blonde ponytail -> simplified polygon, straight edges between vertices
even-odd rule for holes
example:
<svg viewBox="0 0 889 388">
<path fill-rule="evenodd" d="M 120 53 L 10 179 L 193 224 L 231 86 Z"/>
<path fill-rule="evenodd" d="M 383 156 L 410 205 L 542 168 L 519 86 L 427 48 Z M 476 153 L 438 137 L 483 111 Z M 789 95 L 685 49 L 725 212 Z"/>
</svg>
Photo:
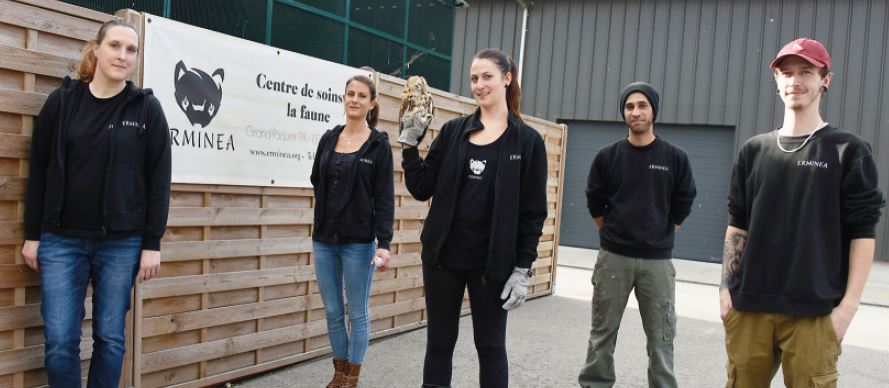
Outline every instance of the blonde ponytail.
<svg viewBox="0 0 889 388">
<path fill-rule="evenodd" d="M 83 49 L 81 59 L 77 73 L 78 79 L 85 83 L 90 83 L 94 77 L 97 64 L 97 59 L 94 53 L 94 49 L 98 47 L 97 41 L 91 39 Z"/>
</svg>

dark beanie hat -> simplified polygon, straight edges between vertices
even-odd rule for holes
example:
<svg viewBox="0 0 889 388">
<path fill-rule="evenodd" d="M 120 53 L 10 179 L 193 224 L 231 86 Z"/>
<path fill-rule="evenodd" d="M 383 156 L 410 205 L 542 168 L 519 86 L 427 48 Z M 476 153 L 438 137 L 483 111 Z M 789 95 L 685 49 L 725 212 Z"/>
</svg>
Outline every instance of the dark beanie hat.
<svg viewBox="0 0 889 388">
<path fill-rule="evenodd" d="M 654 119 L 656 119 L 659 108 L 659 95 L 652 85 L 644 82 L 633 82 L 624 87 L 620 94 L 620 100 L 619 111 L 622 117 L 626 120 L 624 113 L 624 108 L 626 104 L 626 101 L 630 94 L 637 92 L 643 93 L 648 99 L 653 111 Z"/>
</svg>

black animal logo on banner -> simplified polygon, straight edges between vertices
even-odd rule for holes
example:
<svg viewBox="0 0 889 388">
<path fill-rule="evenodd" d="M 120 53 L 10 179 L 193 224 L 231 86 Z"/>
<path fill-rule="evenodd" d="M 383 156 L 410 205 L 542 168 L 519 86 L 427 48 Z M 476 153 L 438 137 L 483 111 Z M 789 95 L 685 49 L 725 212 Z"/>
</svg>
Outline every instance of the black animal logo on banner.
<svg viewBox="0 0 889 388">
<path fill-rule="evenodd" d="M 188 69 L 181 59 L 176 65 L 174 77 L 175 87 L 175 96 L 178 106 L 185 114 L 192 125 L 199 124 L 203 127 L 207 126 L 219 111 L 222 97 L 222 85 L 224 78 L 224 70 L 221 68 L 214 71 L 212 76 L 197 68 Z"/>
</svg>

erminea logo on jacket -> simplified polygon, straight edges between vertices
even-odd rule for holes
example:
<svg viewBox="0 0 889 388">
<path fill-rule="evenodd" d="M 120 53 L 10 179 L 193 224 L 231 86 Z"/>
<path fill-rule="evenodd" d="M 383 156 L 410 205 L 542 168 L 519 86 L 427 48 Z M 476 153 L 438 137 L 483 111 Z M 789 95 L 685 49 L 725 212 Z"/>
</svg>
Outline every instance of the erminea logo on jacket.
<svg viewBox="0 0 889 388">
<path fill-rule="evenodd" d="M 486 160 L 477 160 L 470 158 L 470 166 L 469 164 L 470 169 L 475 175 L 479 175 L 484 171 L 486 164 Z"/>
</svg>

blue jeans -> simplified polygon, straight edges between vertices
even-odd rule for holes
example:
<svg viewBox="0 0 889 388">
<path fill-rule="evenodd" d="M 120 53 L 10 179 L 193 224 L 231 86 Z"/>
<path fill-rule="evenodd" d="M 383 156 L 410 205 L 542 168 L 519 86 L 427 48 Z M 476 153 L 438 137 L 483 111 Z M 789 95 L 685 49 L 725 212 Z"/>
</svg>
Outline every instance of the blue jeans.
<svg viewBox="0 0 889 388">
<path fill-rule="evenodd" d="M 375 251 L 375 243 L 330 244 L 313 241 L 314 262 L 318 286 L 324 303 L 329 336 L 335 359 L 347 360 L 353 364 L 361 364 L 368 346 L 370 327 L 369 309 L 368 307 L 372 281 L 375 268 L 372 261 Z M 348 300 L 350 330 L 347 335 L 345 324 L 345 313 L 343 293 L 344 283 Z"/>
<path fill-rule="evenodd" d="M 42 286 L 41 311 L 45 326 L 45 367 L 50 387 L 81 387 L 80 351 L 81 327 L 85 314 L 84 303 L 87 287 L 91 283 L 93 287 L 93 347 L 87 387 L 118 387 L 125 350 L 125 316 L 130 307 L 131 292 L 139 267 L 142 240 L 141 236 L 117 239 L 90 239 L 69 237 L 52 233 L 45 232 L 41 235 L 38 256 Z"/>
</svg>

